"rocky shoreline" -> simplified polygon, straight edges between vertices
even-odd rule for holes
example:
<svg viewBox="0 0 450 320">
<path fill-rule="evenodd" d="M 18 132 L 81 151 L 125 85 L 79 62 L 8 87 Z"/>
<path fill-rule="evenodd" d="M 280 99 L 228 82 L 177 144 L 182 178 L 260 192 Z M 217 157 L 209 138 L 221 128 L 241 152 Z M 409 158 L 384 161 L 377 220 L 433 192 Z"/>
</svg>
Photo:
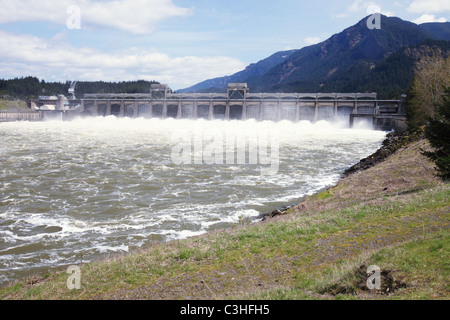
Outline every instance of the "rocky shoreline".
<svg viewBox="0 0 450 320">
<path fill-rule="evenodd" d="M 410 142 L 418 140 L 423 137 L 423 133 L 396 132 L 392 132 L 388 134 L 383 142 L 381 147 L 373 154 L 361 160 L 356 164 L 347 169 L 343 172 L 342 179 L 357 172 L 366 170 L 385 160 L 390 155 L 400 148 L 406 146 Z M 291 205 L 287 205 L 280 208 L 276 209 L 269 213 L 262 214 L 258 217 L 263 221 L 279 216 L 287 214 L 289 210 L 298 204 L 293 204 Z"/>
<path fill-rule="evenodd" d="M 361 160 L 356 164 L 344 171 L 343 177 L 356 173 L 356 172 L 366 170 L 385 160 L 388 156 L 394 153 L 395 151 L 404 146 L 408 143 L 420 139 L 422 136 L 422 134 L 410 134 L 407 132 L 393 132 L 388 134 L 386 138 L 383 142 L 381 147 L 377 151 L 371 155 Z"/>
</svg>

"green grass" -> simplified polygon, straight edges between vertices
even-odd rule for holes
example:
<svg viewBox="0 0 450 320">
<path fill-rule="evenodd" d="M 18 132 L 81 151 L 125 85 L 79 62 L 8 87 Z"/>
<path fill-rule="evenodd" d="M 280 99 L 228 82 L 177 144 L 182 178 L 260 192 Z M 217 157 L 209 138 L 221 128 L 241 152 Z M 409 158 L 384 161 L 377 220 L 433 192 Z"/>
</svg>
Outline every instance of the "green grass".
<svg viewBox="0 0 450 320">
<path fill-rule="evenodd" d="M 10 100 L 0 99 L 0 111 L 16 110 L 29 111 L 29 110 L 26 106 L 26 102 L 19 100 Z"/>
<path fill-rule="evenodd" d="M 312 196 L 312 197 L 317 199 L 320 200 L 324 200 L 332 196 L 334 194 L 329 190 L 327 190 L 322 192 Z"/>
<path fill-rule="evenodd" d="M 291 299 L 359 299 L 363 298 L 380 299 L 448 299 L 449 283 L 449 252 L 450 244 L 448 231 L 430 235 L 377 251 L 368 256 L 364 254 L 347 261 L 340 260 L 319 271 L 300 278 L 297 284 L 293 287 L 285 289 L 276 289 L 247 297 L 254 299 L 284 300 Z M 390 294 L 384 293 L 376 290 L 372 292 L 366 288 L 361 290 L 360 285 L 365 286 L 355 271 L 361 266 L 368 266 L 377 265 L 383 270 L 389 270 L 396 280 L 404 284 L 404 288 L 400 288 Z M 344 288 L 353 292 L 349 294 L 331 294 L 332 288 Z"/>
</svg>

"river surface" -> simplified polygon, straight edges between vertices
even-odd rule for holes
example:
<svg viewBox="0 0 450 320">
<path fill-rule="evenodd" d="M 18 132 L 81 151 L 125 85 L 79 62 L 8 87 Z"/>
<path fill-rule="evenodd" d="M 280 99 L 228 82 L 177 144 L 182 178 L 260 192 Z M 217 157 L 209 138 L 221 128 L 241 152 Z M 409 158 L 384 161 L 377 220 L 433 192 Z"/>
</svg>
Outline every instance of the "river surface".
<svg viewBox="0 0 450 320">
<path fill-rule="evenodd" d="M 66 122 L 58 121 L 0 123 L 0 284 L 37 272 L 56 267 L 90 261 L 99 257 L 130 251 L 153 243 L 185 238 L 236 224 L 243 220 L 256 220 L 260 215 L 287 204 L 296 204 L 304 197 L 336 183 L 345 169 L 377 150 L 387 133 L 371 130 L 362 125 L 350 130 L 345 125 L 320 121 L 314 124 L 306 121 L 295 123 L 284 121 L 280 122 L 177 120 L 111 118 L 91 118 Z"/>
</svg>

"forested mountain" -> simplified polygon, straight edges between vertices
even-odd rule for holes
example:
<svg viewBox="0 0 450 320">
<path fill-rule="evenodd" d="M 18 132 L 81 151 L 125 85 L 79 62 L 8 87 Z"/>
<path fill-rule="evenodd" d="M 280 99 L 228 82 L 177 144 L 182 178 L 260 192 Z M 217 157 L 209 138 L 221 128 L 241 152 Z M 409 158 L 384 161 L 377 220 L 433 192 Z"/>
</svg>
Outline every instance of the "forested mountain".
<svg viewBox="0 0 450 320">
<path fill-rule="evenodd" d="M 450 40 L 450 22 L 445 22 L 447 23 L 425 23 L 420 25 L 420 26 L 424 31 L 428 33 L 430 39 L 431 38 L 437 40 L 446 40 L 446 41 Z"/>
<path fill-rule="evenodd" d="M 377 92 L 379 98 L 385 99 L 400 98 L 401 94 L 407 92 L 414 75 L 414 67 L 417 61 L 424 55 L 440 51 L 443 57 L 448 57 L 450 50 L 450 41 L 444 41 L 428 39 L 416 46 L 406 46 L 384 59 L 377 61 L 368 61 L 360 60 L 343 72 L 339 72 L 325 79 L 297 81 L 273 86 L 270 90 L 274 91 L 293 92 Z"/>
<path fill-rule="evenodd" d="M 252 92 L 377 92 L 381 98 L 397 98 L 408 89 L 412 77 L 413 67 L 417 57 L 412 53 L 424 50 L 423 46 L 438 46 L 444 50 L 448 50 L 450 38 L 450 23 L 428 23 L 419 25 L 393 17 L 381 16 L 381 29 L 368 29 L 366 23 L 367 17 L 356 24 L 333 36 L 321 43 L 292 51 L 290 55 L 263 74 L 253 74 L 246 77 L 238 77 L 239 82 L 247 82 Z M 206 81 L 202 84 L 215 84 L 215 88 L 199 89 L 198 85 L 183 91 L 223 91 L 230 79 L 235 79 L 237 75 L 242 75 L 242 71 L 232 76 L 216 79 L 212 82 Z M 442 41 L 429 41 L 431 39 Z"/>
<path fill-rule="evenodd" d="M 206 92 L 210 91 L 213 92 L 217 92 L 217 88 L 221 88 L 220 92 L 221 91 L 226 91 L 227 83 L 234 83 L 245 82 L 249 78 L 255 76 L 261 76 L 267 73 L 271 69 L 275 66 L 284 61 L 290 56 L 299 50 L 290 50 L 286 51 L 281 51 L 276 53 L 265 59 L 260 61 L 257 63 L 251 64 L 241 71 L 231 76 L 221 77 L 204 81 L 191 87 L 186 89 L 179 90 L 176 92 Z"/>
</svg>

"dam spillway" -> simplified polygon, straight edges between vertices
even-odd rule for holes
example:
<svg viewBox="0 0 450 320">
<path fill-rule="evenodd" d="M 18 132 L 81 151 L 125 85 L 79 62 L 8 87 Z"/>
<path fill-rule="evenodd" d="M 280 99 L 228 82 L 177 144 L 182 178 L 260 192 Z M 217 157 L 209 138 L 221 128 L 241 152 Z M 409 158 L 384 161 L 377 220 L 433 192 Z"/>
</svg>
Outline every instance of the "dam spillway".
<svg viewBox="0 0 450 320">
<path fill-rule="evenodd" d="M 400 100 L 379 100 L 376 93 L 250 93 L 246 83 L 234 83 L 228 85 L 227 93 L 175 93 L 166 85 L 152 85 L 149 93 L 129 94 L 100 93 L 92 94 L 85 94 L 82 100 L 71 99 L 66 103 L 70 106 L 65 107 L 61 98 L 56 101 L 56 110 L 68 110 L 68 118 L 75 115 L 92 116 L 109 116 L 139 118 L 160 118 L 222 120 L 239 120 L 276 121 L 288 120 L 295 122 L 306 120 L 312 122 L 323 120 L 330 121 L 340 120 L 349 121 L 351 126 L 357 117 L 371 120 L 375 127 L 389 129 L 396 120 L 404 121 L 405 116 L 404 98 Z M 46 102 L 36 101 L 35 105 L 41 105 Z"/>
</svg>

